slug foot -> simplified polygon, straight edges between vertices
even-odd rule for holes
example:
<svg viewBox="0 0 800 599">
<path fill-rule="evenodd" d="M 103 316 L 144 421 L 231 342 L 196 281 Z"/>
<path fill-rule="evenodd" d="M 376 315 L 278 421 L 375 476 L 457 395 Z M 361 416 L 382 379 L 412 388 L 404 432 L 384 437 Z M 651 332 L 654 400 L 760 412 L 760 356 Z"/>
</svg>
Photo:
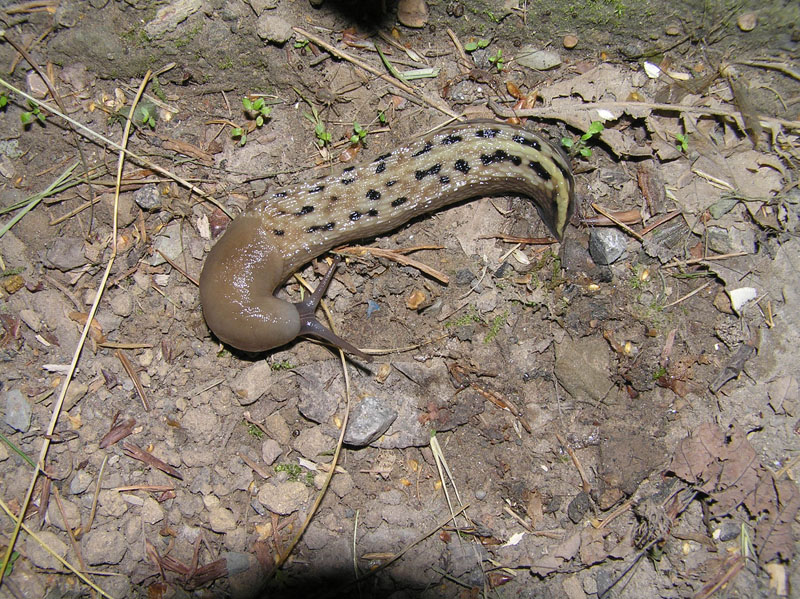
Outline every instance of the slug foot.
<svg viewBox="0 0 800 599">
<path fill-rule="evenodd" d="M 300 331 L 298 335 L 310 336 L 318 338 L 349 353 L 371 362 L 372 358 L 348 342 L 337 335 L 320 323 L 315 314 L 316 309 L 327 289 L 342 258 L 335 257 L 333 263 L 312 294 L 302 301 L 294 304 L 300 318 Z"/>
</svg>

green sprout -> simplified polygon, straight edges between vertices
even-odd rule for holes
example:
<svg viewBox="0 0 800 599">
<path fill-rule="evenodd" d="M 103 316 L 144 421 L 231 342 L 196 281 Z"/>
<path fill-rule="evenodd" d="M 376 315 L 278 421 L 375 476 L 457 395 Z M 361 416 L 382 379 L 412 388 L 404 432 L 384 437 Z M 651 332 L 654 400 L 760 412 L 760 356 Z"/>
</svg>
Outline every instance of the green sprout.
<svg viewBox="0 0 800 599">
<path fill-rule="evenodd" d="M 1 94 L 0 95 L 0 109 L 4 108 L 8 103 L 8 95 L 5 93 Z"/>
<path fill-rule="evenodd" d="M 499 332 L 506 323 L 509 315 L 509 311 L 504 311 L 503 314 L 497 316 L 493 318 L 489 327 L 489 330 L 484 339 L 484 343 L 488 344 L 493 341 Z"/>
<path fill-rule="evenodd" d="M 377 116 L 378 120 L 381 124 L 382 125 L 386 125 L 388 120 L 384 110 L 379 110 Z"/>
<path fill-rule="evenodd" d="M 688 152 L 688 134 L 676 134 L 675 137 L 676 141 L 676 145 L 679 150 L 685 154 Z"/>
<path fill-rule="evenodd" d="M 149 104 L 143 103 L 138 106 L 136 118 L 134 120 L 135 124 L 137 121 L 144 125 L 149 126 L 151 130 L 156 128 L 156 115 L 155 108 Z"/>
<path fill-rule="evenodd" d="M 266 106 L 263 98 L 258 98 L 254 101 L 245 96 L 242 100 L 243 107 L 246 115 L 251 121 L 247 128 L 243 127 L 234 127 L 231 131 L 231 137 L 234 139 L 239 139 L 239 145 L 244 146 L 247 140 L 247 133 L 252 131 L 256 128 L 260 128 L 264 123 L 266 119 L 270 117 L 272 111 L 272 107 Z"/>
<path fill-rule="evenodd" d="M 588 141 L 592 138 L 599 135 L 604 129 L 604 124 L 600 121 L 593 121 L 587 131 L 576 141 L 570 138 L 565 137 L 561 139 L 561 145 L 568 149 L 571 156 L 578 154 L 585 158 L 589 158 L 592 154 L 591 148 L 588 147 Z"/>
<path fill-rule="evenodd" d="M 257 439 L 262 439 L 264 435 L 264 431 L 254 424 L 249 422 L 245 421 L 243 423 L 247 426 L 248 430 L 248 434 L 252 436 Z"/>
<path fill-rule="evenodd" d="M 354 121 L 353 126 L 354 131 L 354 135 L 351 136 L 350 141 L 354 146 L 359 143 L 367 136 L 367 132 L 358 122 Z"/>
<path fill-rule="evenodd" d="M 314 125 L 315 135 L 317 139 L 317 144 L 321 147 L 329 145 L 332 141 L 331 134 L 326 129 L 325 125 L 316 109 L 313 105 L 309 104 L 311 106 L 312 114 L 303 113 L 306 118 Z"/>
<path fill-rule="evenodd" d="M 294 43 L 294 48 L 297 49 L 301 50 L 305 49 L 309 46 L 310 42 L 309 40 L 305 39 L 297 39 Z"/>
<path fill-rule="evenodd" d="M 20 116 L 23 126 L 28 127 L 32 124 L 36 118 L 43 126 L 45 123 L 45 115 L 42 113 L 38 104 L 32 100 L 28 100 L 28 104 L 31 110 L 29 111 L 22 112 Z"/>
<path fill-rule="evenodd" d="M 489 61 L 496 66 L 498 72 L 502 72 L 504 65 L 504 60 L 502 56 L 502 50 L 498 49 L 495 56 L 489 57 Z"/>
<path fill-rule="evenodd" d="M 476 41 L 471 41 L 464 45 L 464 50 L 471 53 L 476 50 L 485 48 L 489 45 L 490 41 L 485 39 L 480 39 Z"/>
</svg>

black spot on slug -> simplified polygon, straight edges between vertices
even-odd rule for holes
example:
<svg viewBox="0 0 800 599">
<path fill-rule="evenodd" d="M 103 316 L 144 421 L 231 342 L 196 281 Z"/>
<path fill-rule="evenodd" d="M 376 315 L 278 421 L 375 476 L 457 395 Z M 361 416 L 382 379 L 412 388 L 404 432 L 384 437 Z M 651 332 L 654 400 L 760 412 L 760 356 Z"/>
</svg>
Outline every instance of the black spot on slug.
<svg viewBox="0 0 800 599">
<path fill-rule="evenodd" d="M 331 196 L 328 200 L 328 202 L 332 204 L 338 201 L 340 197 L 336 196 Z"/>
<path fill-rule="evenodd" d="M 296 216 L 300 216 L 308 214 L 314 211 L 314 206 L 308 205 L 301 207 L 301 210 L 295 213 Z"/>
<path fill-rule="evenodd" d="M 378 216 L 378 210 L 374 209 L 370 209 L 367 213 L 367 216 L 372 217 Z"/>
<path fill-rule="evenodd" d="M 460 142 L 463 138 L 460 136 L 455 134 L 451 134 L 441 140 L 442 145 L 451 145 Z"/>
<path fill-rule="evenodd" d="M 503 150 L 498 149 L 494 153 L 490 155 L 486 154 L 481 154 L 481 160 L 482 164 L 486 166 L 500 162 L 502 162 L 508 159 L 508 154 Z"/>
<path fill-rule="evenodd" d="M 285 192 L 278 192 L 273 195 L 274 198 L 282 198 L 286 197 L 287 193 Z"/>
<path fill-rule="evenodd" d="M 386 167 L 386 163 L 382 162 L 376 167 L 375 174 L 380 174 L 385 171 Z"/>
<path fill-rule="evenodd" d="M 334 229 L 336 225 L 335 221 L 332 221 L 325 224 L 324 227 L 325 230 L 332 230 Z"/>
<path fill-rule="evenodd" d="M 475 132 L 476 137 L 481 138 L 494 138 L 500 133 L 500 129 L 480 129 Z"/>
<path fill-rule="evenodd" d="M 511 155 L 510 158 L 511 162 L 516 166 L 520 166 L 521 162 L 521 158 L 519 156 L 515 155 Z"/>
<path fill-rule="evenodd" d="M 446 185 L 449 184 L 450 180 L 449 176 L 444 175 L 440 177 L 440 182 L 442 185 Z"/>
<path fill-rule="evenodd" d="M 362 215 L 359 211 L 355 211 L 351 213 L 350 213 L 349 217 L 351 221 L 356 221 L 360 219 Z"/>
<path fill-rule="evenodd" d="M 353 171 L 356 168 L 353 166 L 349 166 L 351 167 L 344 168 L 342 171 L 343 174 L 346 173 Z"/>
<path fill-rule="evenodd" d="M 379 200 L 381 197 L 381 193 L 373 189 L 369 189 L 366 194 L 366 198 L 373 201 Z"/>
<path fill-rule="evenodd" d="M 392 156 L 392 152 L 390 152 L 376 158 L 373 162 L 381 162 Z"/>
<path fill-rule="evenodd" d="M 329 231 L 335 229 L 335 222 L 331 221 L 323 225 L 316 225 L 308 228 L 306 233 L 314 233 L 323 230 Z"/>
<path fill-rule="evenodd" d="M 454 166 L 455 170 L 456 170 L 465 174 L 469 172 L 470 167 L 467 161 L 462 159 L 455 160 Z"/>
<path fill-rule="evenodd" d="M 396 182 L 397 184 L 397 180 L 390 180 L 385 183 L 386 187 L 392 187 Z"/>
<path fill-rule="evenodd" d="M 325 186 L 323 185 L 316 185 L 318 186 L 312 188 L 308 190 L 308 193 L 315 193 L 319 192 L 323 190 Z"/>
<path fill-rule="evenodd" d="M 276 229 L 274 229 L 273 232 L 274 235 L 279 236 L 283 236 L 284 234 L 284 230 Z"/>
<path fill-rule="evenodd" d="M 534 161 L 530 161 L 528 166 L 535 171 L 538 176 L 544 180 L 547 181 L 551 179 L 550 173 L 538 162 Z"/>
<path fill-rule="evenodd" d="M 537 150 L 541 150 L 541 145 L 537 140 L 530 138 L 517 134 L 512 137 L 512 140 L 517 143 L 533 148 Z"/>
<path fill-rule="evenodd" d="M 417 153 L 412 154 L 412 157 L 417 157 L 422 155 L 428 152 L 432 149 L 432 143 L 430 142 L 426 142 L 423 148 L 416 152 Z"/>
<path fill-rule="evenodd" d="M 409 198 L 405 197 L 401 197 L 392 201 L 391 204 L 392 207 L 397 207 L 407 202 Z"/>
<path fill-rule="evenodd" d="M 341 179 L 340 182 L 343 185 L 348 185 L 354 182 L 355 180 L 355 178 L 344 178 L 346 179 Z"/>
<path fill-rule="evenodd" d="M 415 175 L 416 180 L 421 180 L 427 176 L 432 175 L 438 174 L 441 168 L 441 164 L 436 164 L 424 170 L 416 170 Z"/>
</svg>

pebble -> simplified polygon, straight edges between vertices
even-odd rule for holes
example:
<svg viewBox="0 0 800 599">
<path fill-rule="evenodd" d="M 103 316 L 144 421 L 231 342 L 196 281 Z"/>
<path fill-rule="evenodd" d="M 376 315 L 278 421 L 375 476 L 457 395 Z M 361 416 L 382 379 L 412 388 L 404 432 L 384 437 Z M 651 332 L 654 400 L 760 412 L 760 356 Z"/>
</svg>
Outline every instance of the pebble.
<svg viewBox="0 0 800 599">
<path fill-rule="evenodd" d="M 589 508 L 590 504 L 588 494 L 581 492 L 575 496 L 568 506 L 567 511 L 568 516 L 573 523 L 577 524 L 583 517 Z"/>
<path fill-rule="evenodd" d="M 87 534 L 83 546 L 83 556 L 86 562 L 91 565 L 112 564 L 117 564 L 121 562 L 127 550 L 127 544 L 123 535 L 117 529 L 111 530 L 96 529 Z"/>
<path fill-rule="evenodd" d="M 260 16 L 263 12 L 267 10 L 271 10 L 277 8 L 278 4 L 278 0 L 247 0 L 253 10 L 257 16 Z"/>
<path fill-rule="evenodd" d="M 757 23 L 757 18 L 756 14 L 752 12 L 748 12 L 741 15 L 737 18 L 737 25 L 741 31 L 746 32 L 752 31 L 756 27 Z"/>
<path fill-rule="evenodd" d="M 573 34 L 568 34 L 564 36 L 562 41 L 563 45 L 566 49 L 572 49 L 577 46 L 578 42 L 578 37 Z"/>
<path fill-rule="evenodd" d="M 315 426 L 304 430 L 296 437 L 293 443 L 293 448 L 297 451 L 304 457 L 308 459 L 315 459 L 320 455 L 333 448 L 335 444 L 332 438 L 326 435 L 322 432 L 320 427 Z"/>
<path fill-rule="evenodd" d="M 221 506 L 217 506 L 209 510 L 209 526 L 214 532 L 223 533 L 233 531 L 237 526 L 237 522 L 232 512 L 228 509 Z"/>
<path fill-rule="evenodd" d="M 308 500 L 308 489 L 302 482 L 296 481 L 286 481 L 276 485 L 270 484 L 266 484 L 259 490 L 258 497 L 259 502 L 272 512 L 282 515 L 288 515 L 298 510 Z"/>
<path fill-rule="evenodd" d="M 266 439 L 262 444 L 262 448 L 261 453 L 263 462 L 268 465 L 272 465 L 282 453 L 282 448 L 280 444 L 273 439 Z"/>
<path fill-rule="evenodd" d="M 155 524 L 163 520 L 165 515 L 164 510 L 161 505 L 156 500 L 151 497 L 147 497 L 144 501 L 141 512 L 143 521 L 149 524 Z"/>
<path fill-rule="evenodd" d="M 589 241 L 589 250 L 593 260 L 599 265 L 610 265 L 622 257 L 626 250 L 628 241 L 626 235 L 617 229 L 613 228 L 600 228 L 591 230 Z"/>
<path fill-rule="evenodd" d="M 176 222 L 164 228 L 156 238 L 153 244 L 154 251 L 150 261 L 151 266 L 159 266 L 167 261 L 157 252 L 159 251 L 171 260 L 177 261 L 183 250 L 183 242 L 180 223 Z"/>
<path fill-rule="evenodd" d="M 73 495 L 79 495 L 86 491 L 86 490 L 93 481 L 93 476 L 84 470 L 78 470 L 72 479 L 69 486 L 69 492 Z"/>
<path fill-rule="evenodd" d="M 32 310 L 28 309 L 22 309 L 19 314 L 21 319 L 31 330 L 35 332 L 39 332 L 41 328 L 41 319 L 40 315 L 36 312 Z"/>
<path fill-rule="evenodd" d="M 546 50 L 541 50 L 531 44 L 527 44 L 520 49 L 516 56 L 516 62 L 521 65 L 536 70 L 546 70 L 554 68 L 561 64 L 561 59 L 558 53 Z"/>
<path fill-rule="evenodd" d="M 131 295 L 126 292 L 121 292 L 112 297 L 110 304 L 112 311 L 117 315 L 121 317 L 127 317 L 131 315 L 133 311 L 133 300 Z"/>
<path fill-rule="evenodd" d="M 47 570 L 64 571 L 67 569 L 54 557 L 41 544 L 31 537 L 26 535 L 24 556 L 31 561 L 36 567 Z M 58 556 L 65 558 L 68 550 L 68 546 L 56 533 L 46 530 L 36 532 L 44 545 L 45 544 Z"/>
<path fill-rule="evenodd" d="M 426 0 L 400 0 L 398 4 L 397 13 L 397 17 L 401 24 L 411 28 L 422 28 L 427 24 L 429 16 Z"/>
<path fill-rule="evenodd" d="M 162 205 L 162 198 L 158 186 L 155 184 L 145 184 L 133 193 L 133 200 L 143 211 L 152 212 L 159 210 Z"/>
<path fill-rule="evenodd" d="M 29 430 L 32 416 L 32 406 L 18 389 L 12 389 L 5 392 L 3 401 L 5 412 L 4 422 L 12 428 L 20 432 L 25 433 Z"/>
<path fill-rule="evenodd" d="M 45 258 L 51 267 L 66 272 L 82 266 L 86 263 L 86 259 L 84 255 L 84 243 L 82 239 L 74 237 L 58 237 L 47 251 Z"/>
<path fill-rule="evenodd" d="M 251 365 L 242 371 L 231 381 L 230 385 L 238 402 L 242 406 L 247 406 L 253 404 L 264 395 L 269 388 L 272 371 L 269 363 L 262 360 Z"/>
<path fill-rule="evenodd" d="M 256 32 L 260 38 L 269 42 L 281 45 L 288 41 L 294 33 L 290 24 L 285 20 L 280 17 L 270 14 L 263 14 L 257 19 Z"/>
<path fill-rule="evenodd" d="M 353 408 L 350 415 L 346 432 L 344 438 L 344 443 L 357 447 L 363 447 L 377 440 L 391 425 L 398 418 L 398 413 L 392 409 L 382 400 L 374 397 L 366 397 Z"/>
<path fill-rule="evenodd" d="M 558 380 L 571 396 L 575 398 L 583 398 L 588 397 L 598 401 L 602 400 L 607 394 L 613 385 L 610 374 L 610 358 L 608 344 L 602 337 L 596 336 L 573 340 L 567 336 L 559 343 L 555 344 L 555 374 Z"/>
</svg>

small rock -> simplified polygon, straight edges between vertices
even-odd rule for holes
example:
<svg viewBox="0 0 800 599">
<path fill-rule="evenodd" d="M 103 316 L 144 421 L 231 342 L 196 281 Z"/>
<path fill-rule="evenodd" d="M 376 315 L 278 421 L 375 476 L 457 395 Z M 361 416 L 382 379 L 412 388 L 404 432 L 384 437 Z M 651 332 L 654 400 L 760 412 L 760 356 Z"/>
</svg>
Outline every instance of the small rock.
<svg viewBox="0 0 800 599">
<path fill-rule="evenodd" d="M 344 438 L 344 443 L 358 447 L 363 447 L 377 440 L 390 426 L 398 416 L 397 412 L 380 399 L 373 397 L 367 397 L 355 406 L 350 415 Z"/>
<path fill-rule="evenodd" d="M 86 491 L 86 490 L 94 479 L 89 473 L 84 470 L 79 470 L 72 479 L 69 486 L 69 492 L 73 495 L 79 495 Z"/>
<path fill-rule="evenodd" d="M 144 29 L 150 39 L 156 39 L 176 29 L 180 23 L 202 8 L 203 4 L 202 0 L 175 0 L 158 9 L 154 18 L 145 25 Z"/>
<path fill-rule="evenodd" d="M 133 193 L 133 200 L 141 209 L 150 212 L 158 211 L 162 205 L 162 198 L 158 186 L 155 184 L 145 184 Z"/>
<path fill-rule="evenodd" d="M 292 433 L 285 419 L 277 411 L 266 418 L 264 425 L 270 435 L 283 446 L 288 446 L 292 438 Z"/>
<path fill-rule="evenodd" d="M 757 23 L 757 18 L 756 14 L 752 12 L 748 12 L 741 15 L 737 18 L 737 25 L 742 31 L 747 32 L 752 31 L 756 27 Z"/>
<path fill-rule="evenodd" d="M 599 228 L 591 230 L 589 241 L 589 250 L 593 260 L 600 265 L 611 265 L 625 253 L 627 246 L 627 237 L 621 231 L 611 228 Z"/>
<path fill-rule="evenodd" d="M 719 531 L 718 536 L 715 534 L 715 538 L 721 542 L 731 541 L 737 538 L 741 532 L 741 524 L 731 520 L 723 521 L 717 530 Z"/>
<path fill-rule="evenodd" d="M 28 71 L 26 80 L 29 94 L 38 99 L 44 99 L 48 93 L 48 89 L 43 79 L 34 71 Z"/>
<path fill-rule="evenodd" d="M 671 36 L 677 36 L 681 34 L 682 29 L 680 23 L 671 23 L 666 26 L 665 31 L 666 35 Z"/>
<path fill-rule="evenodd" d="M 331 449 L 335 443 L 333 442 L 332 438 L 323 434 L 320 427 L 315 426 L 304 430 L 295 439 L 292 447 L 304 457 L 308 459 L 315 459 L 320 455 Z"/>
<path fill-rule="evenodd" d="M 606 341 L 600 337 L 589 337 L 573 340 L 567 336 L 559 343 L 555 344 L 555 373 L 558 380 L 571 396 L 577 399 L 588 397 L 596 401 L 602 400 L 608 393 L 613 385 L 610 374 L 610 358 L 608 345 Z"/>
<path fill-rule="evenodd" d="M 128 505 L 120 493 L 109 489 L 100 490 L 98 497 L 98 512 L 102 515 L 110 516 L 116 519 L 123 515 L 128 509 Z"/>
<path fill-rule="evenodd" d="M 516 62 L 521 65 L 536 70 L 546 70 L 554 68 L 561 64 L 560 56 L 555 52 L 545 50 L 541 50 L 531 44 L 529 44 L 522 47 L 516 56 Z"/>
<path fill-rule="evenodd" d="M 233 531 L 237 526 L 237 522 L 232 512 L 229 509 L 219 506 L 210 509 L 209 518 L 209 526 L 214 532 L 223 533 Z"/>
<path fill-rule="evenodd" d="M 272 439 L 267 439 L 262 444 L 262 459 L 265 464 L 272 465 L 275 461 L 283 452 L 280 444 L 276 441 Z"/>
<path fill-rule="evenodd" d="M 426 0 L 399 0 L 398 7 L 397 17 L 401 24 L 411 28 L 422 28 L 427 24 L 429 16 Z"/>
<path fill-rule="evenodd" d="M 133 300 L 131 295 L 126 292 L 121 292 L 112 297 L 110 304 L 112 311 L 117 315 L 121 317 L 126 317 L 131 315 L 133 311 Z"/>
<path fill-rule="evenodd" d="M 157 501 L 151 497 L 147 497 L 144 501 L 141 512 L 143 520 L 150 525 L 155 524 L 163 520 L 165 514 L 163 509 Z"/>
<path fill-rule="evenodd" d="M 330 488 L 338 497 L 342 498 L 348 495 L 352 490 L 354 486 L 352 476 L 348 473 L 337 473 L 333 477 L 330 484 Z"/>
<path fill-rule="evenodd" d="M 568 49 L 572 49 L 576 47 L 578 42 L 578 37 L 573 34 L 568 34 L 564 36 L 562 41 L 564 48 Z"/>
<path fill-rule="evenodd" d="M 267 10 L 271 10 L 277 8 L 278 4 L 278 0 L 247 0 L 254 12 L 255 12 L 256 16 L 260 16 L 263 12 Z"/>
<path fill-rule="evenodd" d="M 590 506 L 589 496 L 584 492 L 580 492 L 570 503 L 567 510 L 568 516 L 573 523 L 577 524 L 583 517 L 589 508 Z"/>
<path fill-rule="evenodd" d="M 151 266 L 159 266 L 167 261 L 157 252 L 159 251 L 171 260 L 177 261 L 183 250 L 183 241 L 180 224 L 176 222 L 167 226 L 156 238 L 153 244 L 154 251 L 150 262 Z"/>
<path fill-rule="evenodd" d="M 262 487 L 258 494 L 258 501 L 269 510 L 280 515 L 288 515 L 298 510 L 307 501 L 308 495 L 308 489 L 304 484 L 298 481 L 288 481 L 275 485 L 271 484 L 267 484 Z"/>
<path fill-rule="evenodd" d="M 5 397 L 3 402 L 5 411 L 5 415 L 4 420 L 7 425 L 20 432 L 25 433 L 29 430 L 32 416 L 32 406 L 18 389 L 12 389 L 4 393 Z"/>
<path fill-rule="evenodd" d="M 82 239 L 74 237 L 57 237 L 51 247 L 47 250 L 45 258 L 51 267 L 66 272 L 84 265 L 87 261 L 84 255 L 84 243 Z"/>
<path fill-rule="evenodd" d="M 72 381 L 69 386 L 64 400 L 63 409 L 65 411 L 69 411 L 85 396 L 88 391 L 88 385 L 85 383 L 76 381 Z"/>
<path fill-rule="evenodd" d="M 127 550 L 127 544 L 123 535 L 117 530 L 107 530 L 97 529 L 87 534 L 85 538 L 83 549 L 83 556 L 87 563 L 91 565 L 111 564 L 111 565 L 120 563 Z"/>
<path fill-rule="evenodd" d="M 37 541 L 28 535 L 25 542 L 25 555 L 36 567 L 48 570 L 64 571 L 67 569 Z M 48 529 L 37 533 L 42 542 L 48 546 L 55 554 L 63 558 L 66 557 L 68 546 L 58 535 Z"/>
<path fill-rule="evenodd" d="M 260 38 L 269 42 L 281 45 L 288 41 L 294 33 L 289 23 L 280 17 L 270 14 L 262 14 L 257 21 L 256 32 Z"/>
<path fill-rule="evenodd" d="M 26 309 L 22 309 L 19 314 L 22 321 L 33 331 L 39 333 L 41 326 L 41 319 L 40 315 L 36 312 L 32 310 Z"/>
<path fill-rule="evenodd" d="M 263 360 L 253 364 L 242 371 L 232 380 L 230 384 L 236 398 L 240 405 L 245 406 L 252 404 L 262 397 L 269 388 L 272 371 L 269 363 Z"/>
<path fill-rule="evenodd" d="M 81 524 L 80 515 L 80 511 L 77 505 L 71 501 L 62 498 L 61 506 L 69 524 L 72 529 L 76 528 Z M 62 531 L 66 529 L 62 518 L 61 510 L 54 500 L 48 505 L 47 516 L 47 521 L 54 526 Z"/>
</svg>

